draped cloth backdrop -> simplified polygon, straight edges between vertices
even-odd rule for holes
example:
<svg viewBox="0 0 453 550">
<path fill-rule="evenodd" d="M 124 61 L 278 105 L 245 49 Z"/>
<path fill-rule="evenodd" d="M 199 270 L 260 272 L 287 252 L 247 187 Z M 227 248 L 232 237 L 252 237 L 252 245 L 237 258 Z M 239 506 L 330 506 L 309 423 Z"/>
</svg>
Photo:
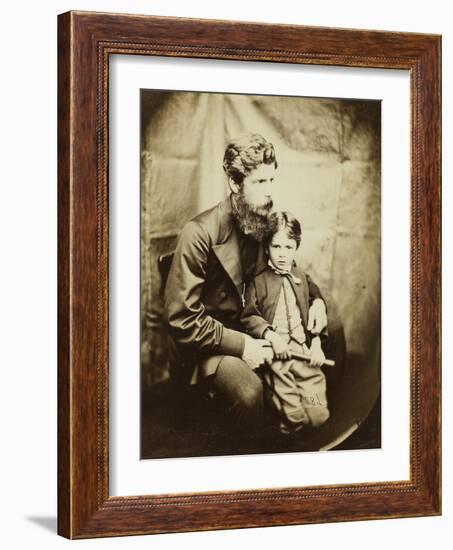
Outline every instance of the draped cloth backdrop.
<svg viewBox="0 0 453 550">
<path fill-rule="evenodd" d="M 180 230 L 189 219 L 223 199 L 229 190 L 222 166 L 223 154 L 229 139 L 245 132 L 258 132 L 274 144 L 278 162 L 275 208 L 291 211 L 302 223 L 302 240 L 297 259 L 302 267 L 319 286 L 327 302 L 329 315 L 339 317 L 344 327 L 347 351 L 342 401 L 349 421 L 360 421 L 367 415 L 379 392 L 380 380 L 380 333 L 381 311 L 380 301 L 381 159 L 381 106 L 379 101 L 141 90 L 141 255 L 142 389 L 169 378 L 168 338 L 162 322 L 162 292 L 158 266 L 159 255 L 173 250 Z"/>
</svg>

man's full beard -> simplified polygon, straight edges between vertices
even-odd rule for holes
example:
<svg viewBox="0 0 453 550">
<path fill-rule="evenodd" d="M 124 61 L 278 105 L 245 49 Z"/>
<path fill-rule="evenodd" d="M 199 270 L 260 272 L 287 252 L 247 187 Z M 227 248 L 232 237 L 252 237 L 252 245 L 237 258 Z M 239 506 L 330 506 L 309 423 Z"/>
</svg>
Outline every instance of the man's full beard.
<svg viewBox="0 0 453 550">
<path fill-rule="evenodd" d="M 258 211 L 249 205 L 246 201 L 243 194 L 241 192 L 232 194 L 232 213 L 240 229 L 245 235 L 249 235 L 257 241 L 261 242 L 266 234 L 268 227 L 268 217 L 272 210 L 273 206 L 272 200 L 270 200 L 263 206 Z"/>
</svg>

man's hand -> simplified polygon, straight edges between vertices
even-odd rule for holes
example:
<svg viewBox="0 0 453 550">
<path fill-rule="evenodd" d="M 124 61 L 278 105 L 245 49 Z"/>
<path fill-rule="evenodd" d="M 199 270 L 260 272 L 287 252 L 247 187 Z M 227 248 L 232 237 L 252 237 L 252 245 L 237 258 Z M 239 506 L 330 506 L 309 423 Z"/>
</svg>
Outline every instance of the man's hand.
<svg viewBox="0 0 453 550">
<path fill-rule="evenodd" d="M 327 319 L 325 303 L 322 299 L 317 298 L 313 302 L 309 310 L 307 329 L 311 332 L 315 334 L 320 334 L 327 325 Z"/>
<path fill-rule="evenodd" d="M 310 365 L 314 367 L 318 367 L 322 366 L 325 360 L 325 356 L 323 351 L 321 347 L 321 341 L 319 337 L 315 337 L 312 341 L 310 351 Z"/>
<path fill-rule="evenodd" d="M 272 348 L 269 344 L 269 342 L 263 339 L 254 339 L 246 335 L 245 342 L 244 351 L 241 358 L 247 363 L 253 371 L 263 364 L 271 365 L 273 358 L 273 353 Z"/>
<path fill-rule="evenodd" d="M 286 342 L 287 341 L 275 332 L 271 330 L 267 330 L 265 334 L 265 339 L 271 343 L 274 354 L 276 359 L 284 361 L 291 359 L 291 352 L 290 345 Z"/>
</svg>

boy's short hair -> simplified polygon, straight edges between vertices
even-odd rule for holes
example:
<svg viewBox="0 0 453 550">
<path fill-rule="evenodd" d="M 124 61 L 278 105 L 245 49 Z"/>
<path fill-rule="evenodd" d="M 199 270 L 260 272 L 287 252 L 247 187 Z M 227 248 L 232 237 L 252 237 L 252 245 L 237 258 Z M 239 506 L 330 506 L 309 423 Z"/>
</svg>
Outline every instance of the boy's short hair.
<svg viewBox="0 0 453 550">
<path fill-rule="evenodd" d="M 277 169 L 277 161 L 273 144 L 269 142 L 260 134 L 246 133 L 230 141 L 226 148 L 223 161 L 223 167 L 225 172 L 236 184 L 241 185 L 244 179 L 255 169 L 263 164 L 274 165 Z"/>
<path fill-rule="evenodd" d="M 266 248 L 268 248 L 273 236 L 281 229 L 285 229 L 288 237 L 296 241 L 297 248 L 299 247 L 301 240 L 302 232 L 300 223 L 289 211 L 283 211 L 279 212 L 273 212 L 268 219 L 268 228 L 263 242 Z"/>
</svg>

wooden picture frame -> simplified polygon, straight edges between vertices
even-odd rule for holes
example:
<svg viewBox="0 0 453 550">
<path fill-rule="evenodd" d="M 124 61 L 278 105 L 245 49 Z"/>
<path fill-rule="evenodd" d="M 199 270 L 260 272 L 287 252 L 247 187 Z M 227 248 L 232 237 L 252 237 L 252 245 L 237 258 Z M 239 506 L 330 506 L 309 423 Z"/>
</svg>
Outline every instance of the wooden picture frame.
<svg viewBox="0 0 453 550">
<path fill-rule="evenodd" d="M 69 538 L 81 538 L 251 527 L 436 515 L 441 514 L 441 378 L 440 373 L 441 323 L 441 38 L 435 35 L 340 29 L 81 12 L 70 12 L 58 16 L 58 60 L 58 266 L 58 533 Z M 410 338 L 410 480 L 277 489 L 113 497 L 109 495 L 109 387 L 108 186 L 108 114 L 109 58 L 111 54 L 223 59 L 410 70 L 411 119 Z"/>
</svg>

